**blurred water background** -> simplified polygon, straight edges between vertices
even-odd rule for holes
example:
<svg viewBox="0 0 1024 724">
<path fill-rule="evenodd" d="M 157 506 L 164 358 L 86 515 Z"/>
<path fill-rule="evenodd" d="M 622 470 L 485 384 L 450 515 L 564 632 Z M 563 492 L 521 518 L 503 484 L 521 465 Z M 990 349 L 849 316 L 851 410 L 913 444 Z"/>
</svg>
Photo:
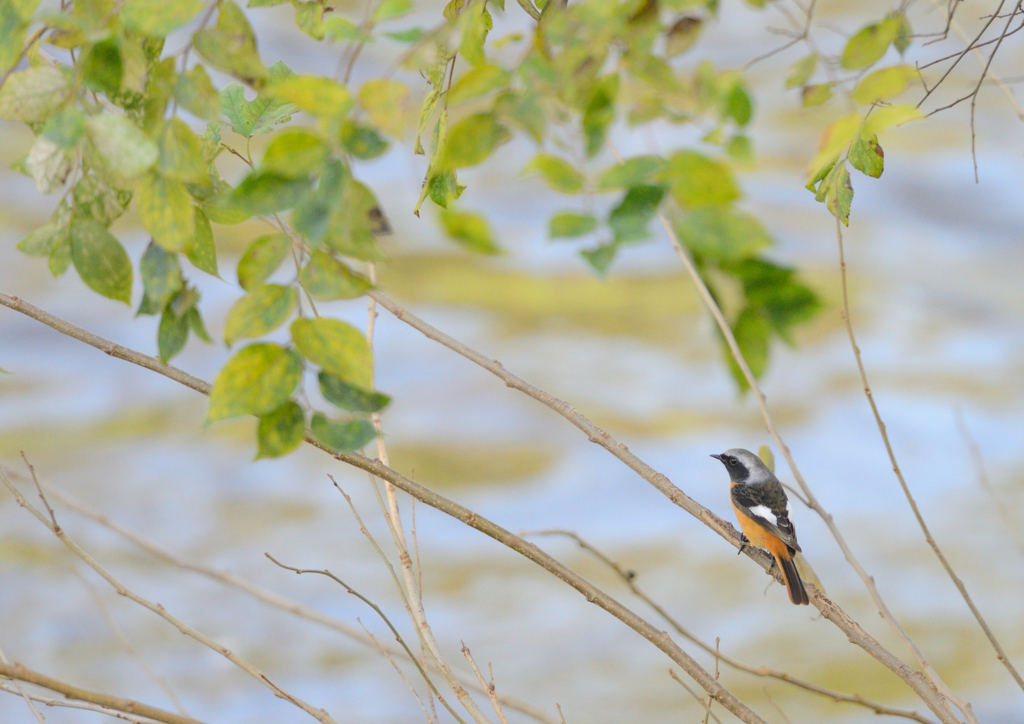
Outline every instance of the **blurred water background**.
<svg viewBox="0 0 1024 724">
<path fill-rule="evenodd" d="M 979 183 L 973 182 L 967 109 L 963 106 L 888 134 L 883 178 L 855 177 L 854 214 L 846 239 L 854 320 L 873 388 L 910 486 L 933 532 L 1017 666 L 1024 666 L 1024 293 L 1021 245 L 1022 125 L 999 90 L 985 86 L 976 115 Z M 708 453 L 769 442 L 752 398 L 739 396 L 721 358 L 713 328 L 664 237 L 627 250 L 606 281 L 589 272 L 574 246 L 545 240 L 550 213 L 573 205 L 519 172 L 534 150 L 519 139 L 465 176 L 464 206 L 486 211 L 509 254 L 493 260 L 467 255 L 441 239 L 433 220 L 411 215 L 425 166 L 407 142 L 357 171 L 374 188 L 395 228 L 381 272 L 383 289 L 428 321 L 573 404 L 699 501 L 730 520 L 725 473 Z M 254 462 L 252 419 L 202 427 L 206 400 L 173 382 L 105 355 L 9 310 L 0 312 L 0 392 L 0 462 L 19 471 L 22 449 L 43 478 L 187 557 L 227 569 L 390 640 L 374 613 L 327 579 L 288 574 L 264 559 L 265 550 L 291 565 L 330 569 L 380 605 L 414 639 L 389 577 L 329 479 L 334 474 L 383 544 L 389 537 L 366 477 L 309 448 L 279 461 Z M 636 574 L 640 585 L 692 631 L 742 661 L 923 711 L 906 688 L 811 610 L 794 607 L 757 569 L 561 418 L 383 312 L 376 329 L 377 386 L 395 397 L 383 420 L 394 466 L 511 530 L 572 529 Z M 891 608 L 949 683 L 973 703 L 982 723 L 1024 722 L 1024 701 L 924 541 L 889 466 L 841 324 L 834 222 L 803 187 L 803 171 L 828 110 L 800 110 L 796 91 L 782 91 L 786 67 L 805 52 L 795 49 L 754 65 L 756 166 L 740 173 L 748 209 L 766 222 L 778 241 L 773 258 L 798 266 L 826 303 L 792 348 L 776 347 L 764 385 L 772 411 L 805 476 L 876 580 Z M 525 699 L 555 717 L 558 701 L 569 723 L 700 721 L 704 711 L 668 675 L 669 660 L 574 591 L 498 544 L 422 505 L 415 517 L 428 614 L 444 651 L 457 662 L 461 640 L 492 670 L 498 690 Z M 0 499 L 0 644 L 9 657 L 74 683 L 171 707 L 113 635 L 77 569 L 97 591 L 134 645 L 200 719 L 231 724 L 309 720 L 221 658 L 109 590 L 4 492 Z M 263 668 L 273 679 L 345 722 L 421 721 L 420 707 L 379 652 L 158 561 L 59 505 L 58 518 L 72 536 L 132 588 Z M 27 150 L 31 137 L 26 127 L 0 121 L 0 288 L 128 347 L 155 354 L 156 321 L 88 291 L 73 271 L 55 282 L 42 262 L 14 251 L 16 241 L 47 219 L 53 203 L 8 166 Z M 801 544 L 831 596 L 895 652 L 904 655 L 819 518 L 794 503 Z M 874 721 L 872 713 L 721 667 L 721 681 L 771 721 Z M 738 67 L 781 41 L 764 30 L 782 16 L 729 1 L 697 47 L 723 68 Z M 266 63 L 282 58 L 298 72 L 331 73 L 339 49 L 309 44 L 285 7 L 252 12 Z M 214 337 L 240 291 L 233 282 L 238 254 L 262 229 L 256 222 L 216 229 L 223 281 L 192 271 Z M 817 38 L 838 48 L 860 20 L 883 15 L 888 5 L 819 3 Z M 537 543 L 654 621 L 611 573 L 571 542 L 546 538 Z M 619 126 L 612 135 L 623 154 L 667 150 L 693 139 L 665 128 L 639 134 Z M 209 381 L 230 352 L 192 340 L 175 364 Z M 362 53 L 355 82 L 387 63 L 398 48 L 379 41 Z M 147 239 L 131 213 L 114 227 L 136 262 Z M 977 441 L 997 501 L 981 486 L 957 414 Z M 320 309 L 365 327 L 366 303 L 357 300 Z M 995 66 L 1010 75 L 1024 58 L 1018 42 L 1006 42 Z M 0 697 L 0 721 L 30 722 L 23 701 Z M 953 95 L 977 80 L 978 64 L 969 56 L 948 89 Z M 525 16 L 510 2 L 494 33 L 526 29 Z M 51 722 L 95 721 L 95 715 L 47 709 Z M 441 5 L 427 2 L 406 25 L 427 24 Z M 916 22 L 940 28 L 941 17 L 922 2 Z M 969 2 L 959 12 L 973 22 L 989 5 Z M 709 669 L 715 661 L 684 643 Z"/>
</svg>

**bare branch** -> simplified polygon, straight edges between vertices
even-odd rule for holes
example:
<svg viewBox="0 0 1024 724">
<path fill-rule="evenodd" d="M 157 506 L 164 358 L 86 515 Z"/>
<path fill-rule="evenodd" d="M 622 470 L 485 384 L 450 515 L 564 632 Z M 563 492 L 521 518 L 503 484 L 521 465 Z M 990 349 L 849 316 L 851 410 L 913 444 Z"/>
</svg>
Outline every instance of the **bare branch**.
<svg viewBox="0 0 1024 724">
<path fill-rule="evenodd" d="M 481 686 L 484 687 L 501 724 L 509 724 L 495 694 L 495 687 L 493 683 L 493 674 L 490 682 L 485 680 L 474 660 L 469 649 L 463 641 L 461 651 L 469 663 Z"/>
<path fill-rule="evenodd" d="M 204 724 L 193 718 L 162 710 L 131 699 L 117 697 L 80 688 L 32 670 L 16 662 L 12 664 L 0 663 L 0 675 L 16 680 L 37 685 L 59 693 L 68 698 L 91 703 L 109 709 L 142 716 L 167 724 Z"/>
<path fill-rule="evenodd" d="M 843 307 L 843 320 L 856 361 L 863 388 L 871 409 L 895 475 L 927 542 L 954 584 L 985 634 L 996 653 L 997 659 L 1003 663 L 1020 688 L 1024 691 L 1024 680 L 1014 667 L 969 594 L 963 582 L 955 572 L 932 535 L 902 473 L 869 384 L 860 349 L 857 344 L 850 316 L 847 286 L 847 280 L 841 223 L 837 215 L 836 220 L 836 230 L 838 247 Z"/>
<path fill-rule="evenodd" d="M 702 697 L 687 684 L 670 668 L 668 671 L 671 678 L 681 685 L 702 707 L 707 706 L 707 711 L 717 724 L 721 724 L 721 722 L 716 715 L 710 712 L 710 705 L 707 697 Z"/>
<path fill-rule="evenodd" d="M 45 719 L 33 704 L 32 700 L 17 680 L 13 680 L 14 693 L 20 694 L 39 724 L 45 724 Z M 0 649 L 0 663 L 7 664 L 11 664 L 1 647 Z"/>
</svg>

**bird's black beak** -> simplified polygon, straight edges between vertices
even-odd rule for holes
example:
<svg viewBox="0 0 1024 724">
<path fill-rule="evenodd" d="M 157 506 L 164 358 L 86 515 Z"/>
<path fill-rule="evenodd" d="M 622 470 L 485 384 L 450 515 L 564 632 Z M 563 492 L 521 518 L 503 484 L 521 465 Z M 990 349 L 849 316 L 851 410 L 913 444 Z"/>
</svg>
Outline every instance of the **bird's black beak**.
<svg viewBox="0 0 1024 724">
<path fill-rule="evenodd" d="M 720 454 L 711 454 L 710 457 L 714 458 L 720 461 L 721 463 L 722 459 L 722 455 Z"/>
</svg>

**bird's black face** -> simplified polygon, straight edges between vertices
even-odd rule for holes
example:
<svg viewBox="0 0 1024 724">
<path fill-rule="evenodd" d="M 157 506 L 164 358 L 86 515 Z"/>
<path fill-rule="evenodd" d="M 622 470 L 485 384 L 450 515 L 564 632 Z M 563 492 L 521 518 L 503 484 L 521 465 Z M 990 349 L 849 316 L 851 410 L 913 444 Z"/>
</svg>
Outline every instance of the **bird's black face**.
<svg viewBox="0 0 1024 724">
<path fill-rule="evenodd" d="M 712 454 L 711 457 L 718 459 L 726 468 L 729 473 L 731 481 L 741 483 L 745 481 L 749 475 L 749 471 L 745 464 L 736 457 L 724 453 L 722 454 Z"/>
</svg>

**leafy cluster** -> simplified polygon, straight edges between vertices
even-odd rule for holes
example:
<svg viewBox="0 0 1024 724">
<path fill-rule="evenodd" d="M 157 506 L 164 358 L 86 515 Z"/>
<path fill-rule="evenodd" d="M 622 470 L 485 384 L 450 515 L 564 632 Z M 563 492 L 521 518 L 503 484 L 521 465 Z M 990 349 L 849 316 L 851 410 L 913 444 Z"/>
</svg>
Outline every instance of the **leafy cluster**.
<svg viewBox="0 0 1024 724">
<path fill-rule="evenodd" d="M 136 313 L 160 316 L 157 346 L 165 362 L 180 352 L 191 335 L 210 342 L 200 309 L 200 294 L 187 277 L 183 259 L 200 272 L 219 275 L 215 228 L 255 217 L 268 224 L 265 233 L 251 240 L 237 268 L 242 295 L 230 310 L 222 337 L 229 346 L 241 345 L 215 378 L 208 421 L 256 414 L 260 457 L 286 454 L 308 431 L 332 449 L 359 449 L 375 436 L 367 415 L 382 410 L 390 398 L 374 390 L 371 349 L 363 333 L 344 321 L 318 316 L 315 302 L 359 298 L 373 287 L 358 265 L 386 260 L 379 237 L 390 229 L 374 192 L 358 179 L 358 163 L 378 157 L 414 125 L 412 151 L 427 158 L 417 213 L 429 200 L 447 236 L 476 253 L 502 250 L 486 218 L 461 206 L 460 170 L 481 164 L 518 133 L 538 147 L 524 171 L 538 173 L 555 191 L 580 198 L 581 204 L 548 220 L 551 238 L 582 241 L 581 255 L 598 273 L 606 274 L 621 248 L 646 240 L 659 213 L 672 226 L 717 294 L 738 290 L 739 302 L 729 307 L 734 331 L 756 374 L 764 371 L 772 338 L 790 339 L 791 329 L 814 313 L 818 301 L 793 273 L 764 257 L 772 238 L 757 220 L 737 207 L 742 195 L 730 164 L 750 162 L 754 152 L 746 132 L 755 106 L 741 74 L 687 59 L 718 6 L 713 0 L 591 0 L 575 4 L 518 2 L 536 22 L 535 32 L 490 38 L 504 0 L 450 0 L 435 28 L 390 29 L 414 8 L 410 0 L 370 0 L 359 21 L 324 0 L 291 0 L 296 26 L 314 42 L 344 44 L 344 79 L 294 73 L 281 62 L 265 65 L 246 12 L 233 0 L 78 0 L 59 12 L 40 12 L 38 0 L 1 0 L 0 5 L 0 118 L 28 123 L 35 140 L 18 167 L 57 202 L 49 222 L 21 240 L 19 250 L 46 260 L 55 277 L 73 266 L 86 284 L 102 296 L 131 304 L 134 277 L 141 277 L 143 292 Z M 871 168 L 871 152 L 882 158 L 873 135 L 900 119 L 880 108 L 853 127 L 845 118 L 822 153 L 818 193 L 843 203 L 834 178 L 846 162 Z M 699 131 L 701 148 L 609 161 L 609 132 L 622 121 L 631 126 L 653 123 L 688 125 Z M 352 89 L 347 80 L 362 46 L 383 41 L 403 50 L 391 66 Z M 135 270 L 128 253 L 109 228 L 132 205 L 151 239 Z M 219 175 L 218 158 L 227 152 L 243 159 L 249 170 L 234 186 Z M 315 375 L 321 398 L 344 414 L 334 418 L 314 409 L 305 392 L 305 375 Z M 885 98 L 894 82 L 888 75 L 860 82 L 862 97 Z M 394 75 L 423 78 L 419 119 L 410 118 L 414 88 Z M 261 158 L 252 158 L 249 141 L 260 133 L 268 136 Z M 222 88 L 215 87 L 210 68 L 235 79 Z M 188 42 L 170 53 L 164 43 L 170 33 Z M 248 8 L 287 4 L 287 0 L 249 0 Z M 287 343 L 263 339 L 287 326 Z M 815 69 L 804 60 L 799 83 L 806 83 Z M 613 197 L 605 214 L 596 213 L 601 195 Z M 286 283 L 280 270 L 291 265 L 295 271 Z M 874 35 L 892 35 L 889 24 Z"/>
</svg>

